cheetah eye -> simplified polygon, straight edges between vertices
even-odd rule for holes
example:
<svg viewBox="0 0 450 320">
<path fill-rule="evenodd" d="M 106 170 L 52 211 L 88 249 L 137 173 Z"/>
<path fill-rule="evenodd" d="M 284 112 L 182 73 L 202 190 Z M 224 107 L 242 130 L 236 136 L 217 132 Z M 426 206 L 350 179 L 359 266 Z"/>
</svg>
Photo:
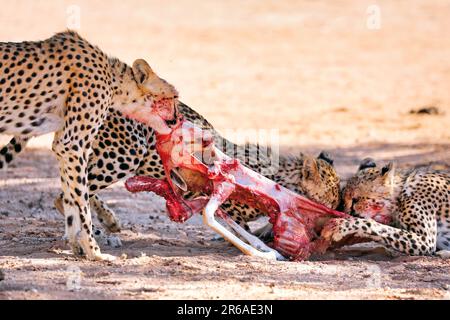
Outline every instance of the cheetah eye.
<svg viewBox="0 0 450 320">
<path fill-rule="evenodd" d="M 359 201 L 359 198 L 352 198 L 352 201 L 349 209 L 349 213 L 352 215 L 356 214 L 355 213 L 355 209 L 354 208 L 355 204 Z"/>
</svg>

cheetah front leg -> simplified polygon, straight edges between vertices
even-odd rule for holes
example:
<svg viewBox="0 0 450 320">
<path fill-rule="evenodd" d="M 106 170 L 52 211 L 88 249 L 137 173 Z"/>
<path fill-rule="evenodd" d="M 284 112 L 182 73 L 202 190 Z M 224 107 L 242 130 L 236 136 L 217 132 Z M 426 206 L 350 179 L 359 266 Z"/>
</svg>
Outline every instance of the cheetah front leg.
<svg viewBox="0 0 450 320">
<path fill-rule="evenodd" d="M 65 234 L 73 250 L 74 254 L 83 254 L 90 260 L 113 260 L 115 257 L 108 255 L 102 254 L 98 245 L 94 238 L 92 230 L 92 224 L 89 200 L 88 179 L 88 161 L 91 149 L 91 144 L 94 139 L 101 124 L 103 118 L 100 112 L 93 113 L 85 107 L 87 109 L 80 108 L 76 105 L 72 105 L 70 101 L 77 101 L 85 99 L 83 93 L 73 92 L 68 99 L 68 103 L 64 120 L 64 128 L 55 133 L 55 137 L 53 143 L 53 150 L 58 158 L 63 195 L 63 205 L 66 225 L 66 230 Z M 107 106 L 99 104 L 98 108 L 106 112 Z M 78 94 L 83 97 L 77 99 Z"/>
<path fill-rule="evenodd" d="M 65 234 L 74 253 L 78 255 L 84 255 L 90 260 L 112 260 L 113 256 L 102 255 L 98 246 L 93 236 L 87 182 L 87 162 L 88 156 L 85 150 L 78 152 L 73 150 L 74 146 L 78 145 L 78 141 L 72 141 L 71 147 L 65 146 L 61 140 L 61 134 L 56 134 L 53 147 L 59 161 L 61 181 L 63 192 L 63 207 L 65 216 L 66 228 Z"/>
<path fill-rule="evenodd" d="M 95 239 L 102 245 L 106 245 L 110 246 L 114 248 L 118 248 L 122 246 L 122 242 L 118 236 L 108 234 L 109 232 L 113 233 L 117 233 L 121 231 L 120 221 L 115 214 L 107 205 L 98 195 L 92 195 L 90 198 L 90 204 L 97 214 L 98 219 L 100 223 L 104 226 L 107 231 L 106 233 L 100 229 L 93 225 L 93 231 Z"/>
<path fill-rule="evenodd" d="M 91 207 L 97 214 L 99 222 L 110 232 L 117 233 L 121 231 L 120 221 L 118 219 L 116 215 L 100 197 L 96 194 L 90 196 L 90 203 Z"/>
<path fill-rule="evenodd" d="M 96 211 L 99 220 L 106 229 L 107 233 L 98 227 L 93 223 L 92 226 L 92 230 L 94 237 L 98 244 L 103 245 L 109 246 L 113 248 L 118 248 L 122 246 L 121 239 L 117 236 L 108 234 L 108 232 L 120 232 L 120 227 L 119 222 L 115 215 L 113 211 L 107 212 L 98 209 L 99 207 L 109 209 L 100 198 L 96 195 L 91 195 L 90 200 L 90 206 Z M 58 212 L 65 216 L 64 212 L 63 201 L 63 195 L 62 193 L 55 199 L 54 204 Z M 99 204 L 94 203 L 99 201 Z"/>
<path fill-rule="evenodd" d="M 339 218 L 330 220 L 323 229 L 321 234 L 324 239 L 329 241 L 338 242 L 348 236 L 355 236 L 380 242 L 387 246 L 405 254 L 414 255 L 430 255 L 434 253 L 436 249 L 436 232 L 433 233 L 432 226 L 428 232 L 419 233 L 412 230 L 399 229 L 379 223 L 374 220 L 361 218 L 343 219 Z"/>
<path fill-rule="evenodd" d="M 107 231 L 113 233 L 117 233 L 121 231 L 120 223 L 116 215 L 106 204 L 98 195 L 94 194 L 95 195 L 91 195 L 89 200 L 91 209 L 92 209 L 96 212 L 99 221 Z M 64 216 L 63 199 L 63 192 L 55 199 L 54 204 L 57 210 Z"/>
</svg>

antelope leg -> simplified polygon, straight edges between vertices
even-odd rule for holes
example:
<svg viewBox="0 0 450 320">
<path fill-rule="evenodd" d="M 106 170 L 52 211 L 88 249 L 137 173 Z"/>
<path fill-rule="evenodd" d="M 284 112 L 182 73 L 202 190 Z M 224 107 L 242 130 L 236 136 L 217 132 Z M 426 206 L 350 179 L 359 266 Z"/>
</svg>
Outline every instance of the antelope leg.
<svg viewBox="0 0 450 320">
<path fill-rule="evenodd" d="M 250 245 L 256 249 L 266 253 L 272 253 L 276 255 L 277 260 L 283 261 L 287 259 L 274 249 L 268 246 L 262 241 L 257 237 L 249 233 L 226 214 L 225 213 L 220 216 L 229 226 L 247 241 L 248 241 Z"/>
<path fill-rule="evenodd" d="M 219 207 L 230 195 L 234 189 L 234 185 L 227 182 L 225 182 L 217 185 L 213 194 L 203 211 L 203 219 L 204 223 L 218 233 L 225 239 L 235 246 L 245 254 L 271 260 L 276 260 L 277 256 L 275 252 L 261 252 L 243 241 L 230 231 L 228 230 L 216 220 L 215 214 Z"/>
</svg>

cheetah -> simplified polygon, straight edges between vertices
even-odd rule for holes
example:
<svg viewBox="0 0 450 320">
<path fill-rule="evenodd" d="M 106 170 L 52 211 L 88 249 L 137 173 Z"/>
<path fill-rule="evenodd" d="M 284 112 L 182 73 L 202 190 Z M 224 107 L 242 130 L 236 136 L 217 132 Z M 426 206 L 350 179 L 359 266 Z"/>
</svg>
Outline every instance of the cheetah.
<svg viewBox="0 0 450 320">
<path fill-rule="evenodd" d="M 165 174 L 161 160 L 156 150 L 156 140 L 154 131 L 150 128 L 124 116 L 119 112 L 111 111 L 107 116 L 97 135 L 96 139 L 93 143 L 93 152 L 89 160 L 88 171 L 88 180 L 91 206 L 97 214 L 99 221 L 106 230 L 106 235 L 100 228 L 95 228 L 94 234 L 100 243 L 117 247 L 121 245 L 120 239 L 107 234 L 120 231 L 120 224 L 114 213 L 100 198 L 97 193 L 101 190 L 120 180 L 136 175 L 144 175 L 156 178 L 164 178 Z M 270 151 L 259 145 L 237 145 L 222 137 L 207 120 L 195 111 L 180 101 L 177 110 L 188 120 L 194 123 L 203 129 L 209 130 L 214 137 L 216 145 L 229 156 L 238 158 L 243 164 L 288 188 L 309 198 L 335 209 L 340 201 L 340 180 L 333 166 L 333 159 L 325 152 L 321 152 L 317 158 L 307 155 L 301 154 L 297 156 L 280 156 L 278 172 L 274 173 L 266 170 L 270 162 L 267 158 Z M 221 207 L 240 225 L 249 231 L 248 222 L 255 220 L 264 214 L 253 208 L 232 201 L 228 201 Z M 11 162 L 18 152 L 24 149 L 27 140 L 18 136 L 0 151 L 0 166 Z M 271 226 L 268 225 L 254 232 L 264 238 L 270 236 Z M 57 209 L 63 211 L 60 196 L 55 202 Z M 194 196 L 186 193 L 187 197 Z"/>
<path fill-rule="evenodd" d="M 437 171 L 425 167 L 406 170 L 396 170 L 392 161 L 380 169 L 372 159 L 365 159 L 361 164 L 355 176 L 349 179 L 343 191 L 343 200 L 345 211 L 357 216 L 350 220 L 336 219 L 324 228 L 322 235 L 327 239 L 334 241 L 339 241 L 345 237 L 352 235 L 377 241 L 402 253 L 410 255 L 433 255 L 439 250 L 438 254 L 445 257 L 449 257 L 450 243 L 450 173 L 443 171 Z"/>
<path fill-rule="evenodd" d="M 73 31 L 65 31 L 42 41 L 11 43 L 0 43 L 0 133 L 24 137 L 24 141 L 30 137 L 55 132 L 52 148 L 57 157 L 63 193 L 62 202 L 65 214 L 65 234 L 74 253 L 83 255 L 90 260 L 114 259 L 102 253 L 93 236 L 89 199 L 88 164 L 94 140 L 109 110 L 113 110 L 164 132 L 169 129 L 163 120 L 174 120 L 178 93 L 173 86 L 157 76 L 146 62 L 141 59 L 136 60 L 131 67 L 117 59 L 108 56 Z M 12 150 L 7 148 L 2 150 L 5 161 L 9 163 Z M 17 139 L 10 144 L 15 152 L 20 151 L 21 142 Z"/>
</svg>

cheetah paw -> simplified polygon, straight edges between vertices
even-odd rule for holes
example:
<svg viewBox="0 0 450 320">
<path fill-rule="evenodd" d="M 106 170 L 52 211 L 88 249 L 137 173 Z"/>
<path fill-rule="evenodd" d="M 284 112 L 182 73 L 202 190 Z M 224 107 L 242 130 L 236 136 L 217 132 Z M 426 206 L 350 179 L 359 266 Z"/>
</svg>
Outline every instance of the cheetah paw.
<svg viewBox="0 0 450 320">
<path fill-rule="evenodd" d="M 321 235 L 322 238 L 326 241 L 334 242 L 338 242 L 344 238 L 344 236 L 340 231 L 340 219 L 332 219 L 326 224 L 322 230 Z"/>
</svg>

